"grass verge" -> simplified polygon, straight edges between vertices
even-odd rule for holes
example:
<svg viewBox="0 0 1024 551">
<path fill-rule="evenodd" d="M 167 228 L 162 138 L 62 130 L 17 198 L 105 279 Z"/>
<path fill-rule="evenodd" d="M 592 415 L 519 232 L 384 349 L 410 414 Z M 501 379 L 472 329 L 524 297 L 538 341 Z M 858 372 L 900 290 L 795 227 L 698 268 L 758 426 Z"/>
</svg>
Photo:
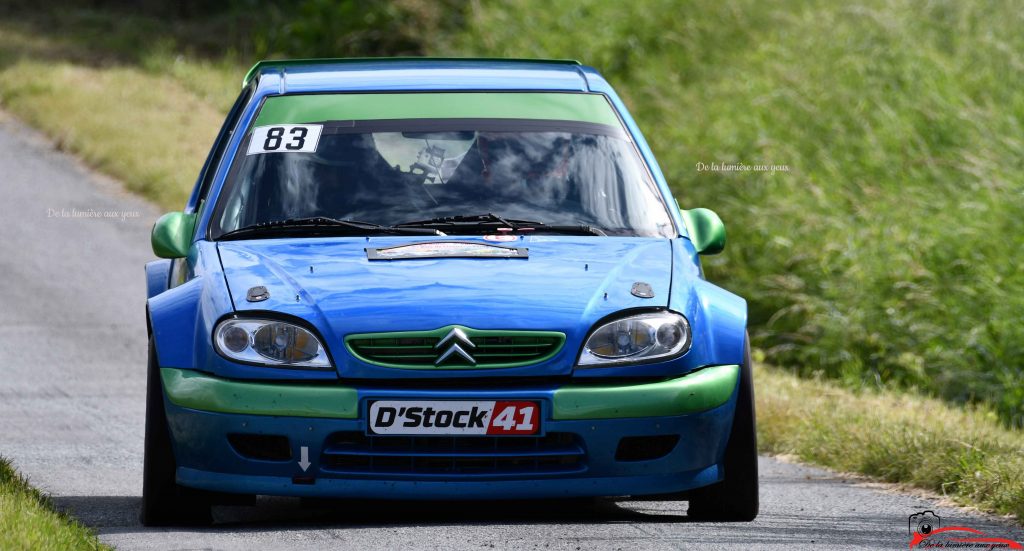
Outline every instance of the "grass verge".
<svg viewBox="0 0 1024 551">
<path fill-rule="evenodd" d="M 992 409 L 954 407 L 939 400 L 902 392 L 852 391 L 827 381 L 803 379 L 778 368 L 759 368 L 755 373 L 760 450 L 764 453 L 793 455 L 804 461 L 845 472 L 860 473 L 885 481 L 906 484 L 938 492 L 961 504 L 1024 519 L 1024 433 L 1002 427 Z"/>
<path fill-rule="evenodd" d="M 0 549 L 11 549 L 28 550 L 71 549 L 107 550 L 112 549 L 101 543 L 89 529 L 62 513 L 57 511 L 47 497 L 29 485 L 26 480 L 17 474 L 6 459 L 0 457 Z"/>
<path fill-rule="evenodd" d="M 94 65 L 78 60 L 81 53 L 74 44 L 58 37 L 41 36 L 10 22 L 0 22 L 0 106 L 51 136 L 60 148 L 77 154 L 94 167 L 123 181 L 126 187 L 169 210 L 182 208 L 237 89 L 242 69 L 204 61 L 185 61 L 159 49 L 139 63 L 106 62 Z"/>
</svg>

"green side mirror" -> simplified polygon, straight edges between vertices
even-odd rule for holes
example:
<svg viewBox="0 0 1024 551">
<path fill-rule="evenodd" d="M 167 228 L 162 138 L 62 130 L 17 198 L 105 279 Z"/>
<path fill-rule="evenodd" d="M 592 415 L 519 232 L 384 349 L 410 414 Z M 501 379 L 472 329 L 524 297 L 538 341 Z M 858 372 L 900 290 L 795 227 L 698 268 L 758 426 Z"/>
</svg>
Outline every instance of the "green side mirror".
<svg viewBox="0 0 1024 551">
<path fill-rule="evenodd" d="M 698 254 L 704 254 L 708 255 L 720 253 L 724 248 L 726 241 L 726 232 L 724 224 L 718 215 L 713 210 L 702 208 L 680 211 L 686 226 L 688 234 Z"/>
<path fill-rule="evenodd" d="M 196 220 L 196 213 L 187 214 L 183 212 L 172 212 L 162 215 L 153 226 L 151 237 L 151 243 L 154 253 L 161 258 L 181 258 L 186 256 L 190 247 Z"/>
</svg>

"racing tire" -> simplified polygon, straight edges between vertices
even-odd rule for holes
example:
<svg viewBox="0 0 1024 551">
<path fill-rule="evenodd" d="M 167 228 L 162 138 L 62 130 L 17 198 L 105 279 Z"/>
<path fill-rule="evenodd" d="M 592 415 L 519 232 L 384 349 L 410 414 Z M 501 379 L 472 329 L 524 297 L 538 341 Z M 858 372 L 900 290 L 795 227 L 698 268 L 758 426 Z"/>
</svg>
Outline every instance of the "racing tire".
<svg viewBox="0 0 1024 551">
<path fill-rule="evenodd" d="M 749 342 L 745 342 L 744 363 L 741 368 L 736 410 L 731 431 L 724 458 L 724 479 L 717 483 L 688 492 L 689 506 L 687 516 L 694 520 L 737 522 L 747 522 L 755 519 L 759 511 L 758 462 L 756 438 L 756 421 Z"/>
<path fill-rule="evenodd" d="M 143 483 L 140 522 L 145 526 L 204 526 L 212 523 L 211 503 L 208 496 L 202 491 L 178 486 L 175 476 L 176 468 L 164 403 L 164 396 L 154 344 L 151 338 L 149 345 L 149 356 L 147 374 L 147 387 Z"/>
</svg>

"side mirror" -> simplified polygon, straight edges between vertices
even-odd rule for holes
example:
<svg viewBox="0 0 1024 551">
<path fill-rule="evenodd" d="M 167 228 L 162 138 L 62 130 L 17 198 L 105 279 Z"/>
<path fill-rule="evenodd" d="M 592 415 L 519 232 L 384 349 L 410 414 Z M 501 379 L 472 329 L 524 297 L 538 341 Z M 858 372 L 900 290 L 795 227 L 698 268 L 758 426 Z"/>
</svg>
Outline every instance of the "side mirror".
<svg viewBox="0 0 1024 551">
<path fill-rule="evenodd" d="M 153 226 L 151 237 L 151 245 L 154 253 L 161 258 L 182 258 L 186 256 L 190 247 L 197 216 L 196 213 L 172 212 L 162 215 Z"/>
<path fill-rule="evenodd" d="M 726 232 L 724 224 L 718 215 L 713 210 L 702 208 L 681 211 L 682 216 L 689 236 L 698 254 L 707 255 L 718 254 L 723 250 L 726 242 Z"/>
</svg>

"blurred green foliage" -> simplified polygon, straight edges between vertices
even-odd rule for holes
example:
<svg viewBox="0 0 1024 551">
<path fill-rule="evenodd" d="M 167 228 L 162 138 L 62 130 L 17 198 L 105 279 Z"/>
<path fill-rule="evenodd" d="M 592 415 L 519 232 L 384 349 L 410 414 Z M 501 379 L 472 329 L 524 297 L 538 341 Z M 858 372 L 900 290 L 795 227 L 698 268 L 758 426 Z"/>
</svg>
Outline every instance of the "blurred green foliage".
<svg viewBox="0 0 1024 551">
<path fill-rule="evenodd" d="M 680 202 L 686 207 L 705 206 L 719 211 L 729 230 L 730 244 L 723 256 L 707 260 L 708 277 L 749 299 L 751 336 L 770 362 L 807 374 L 822 373 L 854 385 L 894 385 L 919 388 L 951 400 L 992 402 L 1012 425 L 1024 425 L 1024 268 L 1024 32 L 1024 5 L 1002 1 L 904 0 L 856 2 L 739 0 L 552 3 L 538 0 L 481 3 L 468 14 L 466 27 L 434 53 L 578 58 L 601 69 L 626 100 L 648 138 Z M 696 163 L 788 164 L 790 171 L 771 174 L 697 172 Z"/>
<path fill-rule="evenodd" d="M 467 3 L 457 0 L 228 0 L 214 2 L 195 0 L 51 0 L 41 9 L 34 0 L 1 0 L 0 17 L 34 22 L 44 31 L 55 26 L 75 34 L 87 34 L 99 44 L 89 44 L 91 53 L 102 50 L 119 55 L 133 56 L 151 49 L 155 44 L 172 42 L 178 52 L 209 57 L 228 55 L 250 59 L 270 57 L 349 57 L 391 55 L 424 55 L 433 40 L 460 28 Z"/>
<path fill-rule="evenodd" d="M 460 23 L 462 11 L 458 0 L 436 0 L 431 2 L 408 0 L 386 2 L 367 0 L 295 0 L 280 2 L 265 2 L 258 0 L 236 0 L 244 4 L 253 4 L 252 8 L 261 12 L 266 18 L 254 34 L 255 47 L 264 57 L 281 54 L 291 57 L 346 57 L 424 55 L 432 37 L 452 30 Z"/>
</svg>

